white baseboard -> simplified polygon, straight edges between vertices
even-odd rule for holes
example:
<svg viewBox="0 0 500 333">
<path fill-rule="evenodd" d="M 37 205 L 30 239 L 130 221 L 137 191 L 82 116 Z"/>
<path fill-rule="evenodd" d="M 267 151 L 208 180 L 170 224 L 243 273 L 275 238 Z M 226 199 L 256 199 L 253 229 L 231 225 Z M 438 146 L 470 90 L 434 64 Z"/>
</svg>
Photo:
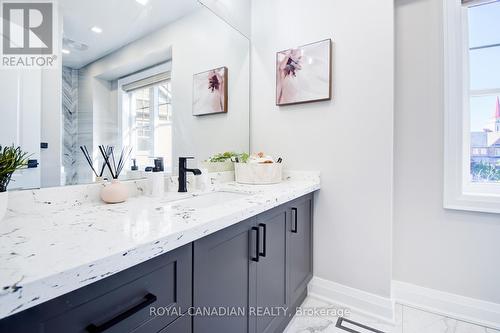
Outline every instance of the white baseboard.
<svg viewBox="0 0 500 333">
<path fill-rule="evenodd" d="M 475 299 L 423 287 L 399 281 L 392 281 L 391 298 L 386 298 L 314 276 L 308 287 L 309 296 L 322 300 L 329 303 L 344 306 L 354 311 L 389 322 L 394 324 L 394 304 L 397 303 L 440 315 L 494 329 L 500 330 L 500 304 Z"/>
<path fill-rule="evenodd" d="M 392 280 L 392 297 L 397 303 L 409 306 L 426 311 L 491 328 L 500 329 L 500 304 L 483 301 L 458 295 L 418 286 L 403 282 Z"/>
<path fill-rule="evenodd" d="M 347 307 L 353 311 L 377 318 L 390 323 L 394 323 L 394 303 L 390 298 L 386 298 L 357 289 L 353 288 L 314 276 L 309 284 L 308 289 L 308 295 L 333 304 Z"/>
</svg>

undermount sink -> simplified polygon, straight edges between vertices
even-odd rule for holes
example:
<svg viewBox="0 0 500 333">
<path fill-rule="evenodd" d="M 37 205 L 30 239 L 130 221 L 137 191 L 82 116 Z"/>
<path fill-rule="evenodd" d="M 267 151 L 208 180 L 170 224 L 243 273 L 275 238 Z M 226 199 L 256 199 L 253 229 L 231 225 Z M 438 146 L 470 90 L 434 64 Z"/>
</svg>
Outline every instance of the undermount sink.
<svg viewBox="0 0 500 333">
<path fill-rule="evenodd" d="M 176 205 L 180 205 L 199 209 L 202 208 L 207 208 L 216 205 L 225 203 L 243 198 L 250 194 L 245 193 L 229 192 L 219 191 L 217 192 L 213 192 L 182 200 L 175 202 Z"/>
</svg>

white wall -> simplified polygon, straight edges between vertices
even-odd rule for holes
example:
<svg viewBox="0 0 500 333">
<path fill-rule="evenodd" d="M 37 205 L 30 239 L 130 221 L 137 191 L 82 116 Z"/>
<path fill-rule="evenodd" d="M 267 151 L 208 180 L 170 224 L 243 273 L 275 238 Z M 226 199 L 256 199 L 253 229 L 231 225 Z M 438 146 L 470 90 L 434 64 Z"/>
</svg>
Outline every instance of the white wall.
<svg viewBox="0 0 500 333">
<path fill-rule="evenodd" d="M 314 272 L 316 276 L 386 297 L 390 295 L 392 226 L 393 106 L 393 41 L 394 4 L 392 0 L 347 1 L 343 0 L 312 0 L 305 2 L 301 0 L 252 0 L 252 84 L 251 145 L 253 151 L 265 151 L 276 156 L 282 156 L 288 168 L 321 170 L 322 187 L 315 204 L 315 245 Z M 333 38 L 333 99 L 329 101 L 283 107 L 275 107 L 275 55 L 277 51 L 320 40 Z"/>
<path fill-rule="evenodd" d="M 251 34 L 251 19 L 250 15 L 251 9 L 251 0 L 200 0 L 201 3 L 207 7 L 233 27 L 249 38 Z"/>
<path fill-rule="evenodd" d="M 61 141 L 62 129 L 62 67 L 59 60 L 53 68 L 13 68 L 0 70 L 0 103 L 2 110 L 0 114 L 0 145 L 9 145 L 14 144 L 19 145 L 26 151 L 31 154 L 29 158 L 38 160 L 40 166 L 36 169 L 17 171 L 9 188 L 31 188 L 57 186 L 61 185 L 62 147 Z M 49 145 L 48 149 L 40 149 L 40 142 L 47 142 Z M 61 19 L 59 29 L 62 30 Z M 61 58 L 56 49 L 56 55 Z"/>
<path fill-rule="evenodd" d="M 37 159 L 41 165 L 36 169 L 18 171 L 13 177 L 14 182 L 10 185 L 9 189 L 20 188 L 31 188 L 56 186 L 60 185 L 61 179 L 60 171 L 62 163 L 61 126 L 62 119 L 61 102 L 61 86 L 62 82 L 61 69 L 60 65 L 53 69 L 7 69 L 1 70 L 0 103 L 5 108 L 3 121 L 0 125 L 0 145 L 6 145 L 17 144 L 30 154 L 30 159 Z M 40 141 L 49 143 L 49 148 L 40 150 Z"/>
<path fill-rule="evenodd" d="M 61 173 L 62 165 L 62 135 L 63 131 L 62 98 L 62 68 L 61 45 L 59 39 L 55 43 L 55 48 L 54 52 L 58 59 L 54 67 L 42 70 L 41 89 L 41 142 L 47 142 L 49 145 L 48 149 L 42 149 L 40 161 L 41 173 L 41 187 L 47 187 L 60 186 L 64 181 Z M 63 21 L 61 12 L 57 12 L 57 25 L 58 33 L 56 34 L 62 41 L 63 29 Z"/>
<path fill-rule="evenodd" d="M 394 221 L 394 278 L 409 283 L 483 300 L 500 303 L 500 217 L 496 214 L 486 214 L 443 210 L 443 78 L 442 1 L 432 0 L 396 0 L 396 71 L 395 146 Z"/>
<path fill-rule="evenodd" d="M 49 187 L 61 185 L 62 181 L 61 171 L 62 165 L 62 66 L 60 60 L 56 68 L 42 70 L 41 95 L 42 106 L 41 123 L 41 142 L 47 142 L 50 148 L 41 150 L 41 158 L 40 162 L 41 172 L 41 187 Z"/>
<path fill-rule="evenodd" d="M 93 81 L 92 93 L 93 91 L 93 113 L 94 135 L 93 139 L 95 144 L 114 145 L 119 145 L 119 135 L 121 132 L 119 128 L 117 104 L 118 96 L 117 98 L 116 82 L 104 80 L 96 78 Z"/>
<path fill-rule="evenodd" d="M 194 156 L 199 160 L 205 159 L 215 153 L 228 150 L 245 151 L 249 150 L 249 119 L 250 49 L 250 44 L 248 40 L 208 10 L 202 9 L 194 14 L 190 15 L 171 25 L 172 43 L 172 89 L 173 129 L 174 144 L 173 149 L 174 161 L 180 156 Z M 228 113 L 197 117 L 192 116 L 193 74 L 216 68 L 225 65 L 228 69 Z M 176 162 L 173 167 L 178 167 Z"/>
<path fill-rule="evenodd" d="M 41 91 L 42 71 L 38 69 L 18 70 L 4 69 L 0 71 L 0 101 L 1 105 L 0 140 L 0 145 L 3 147 L 12 145 L 19 146 L 26 152 L 30 154 L 30 159 L 36 159 L 40 162 L 40 147 L 41 115 L 42 111 L 41 104 Z M 24 188 L 36 188 L 40 187 L 40 168 L 33 168 L 17 170 L 13 175 L 8 190 Z"/>
</svg>

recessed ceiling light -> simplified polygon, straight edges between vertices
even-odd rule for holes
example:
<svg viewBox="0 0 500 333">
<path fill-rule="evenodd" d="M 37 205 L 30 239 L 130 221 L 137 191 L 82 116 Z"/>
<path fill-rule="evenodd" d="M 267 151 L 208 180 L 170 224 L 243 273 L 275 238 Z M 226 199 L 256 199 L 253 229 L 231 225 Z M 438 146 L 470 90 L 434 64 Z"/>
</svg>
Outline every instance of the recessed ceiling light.
<svg viewBox="0 0 500 333">
<path fill-rule="evenodd" d="M 144 6 L 148 3 L 148 1 L 150 0 L 137 0 L 135 1 Z"/>
<path fill-rule="evenodd" d="M 99 27 L 98 26 L 94 26 L 91 28 L 91 32 L 92 30 L 93 32 L 98 34 L 102 33 L 103 30 Z"/>
<path fill-rule="evenodd" d="M 63 48 L 62 51 L 63 54 L 70 54 L 71 53 L 70 50 L 66 49 Z"/>
</svg>

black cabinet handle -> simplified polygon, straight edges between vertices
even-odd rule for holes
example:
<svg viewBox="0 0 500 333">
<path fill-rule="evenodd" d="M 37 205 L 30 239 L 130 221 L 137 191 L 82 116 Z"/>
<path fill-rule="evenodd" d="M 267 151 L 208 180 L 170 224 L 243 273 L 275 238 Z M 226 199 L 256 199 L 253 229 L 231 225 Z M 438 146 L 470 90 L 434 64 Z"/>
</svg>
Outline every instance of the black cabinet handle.
<svg viewBox="0 0 500 333">
<path fill-rule="evenodd" d="M 256 254 L 256 257 L 252 257 L 251 260 L 255 262 L 259 262 L 259 253 L 260 239 L 260 235 L 259 228 L 257 227 L 252 227 L 251 231 L 256 231 L 256 246 L 255 250 Z"/>
<path fill-rule="evenodd" d="M 267 236 L 266 224 L 260 223 L 259 226 L 259 231 L 262 226 L 263 230 L 263 251 L 261 252 L 259 252 L 259 256 L 266 257 L 266 251 L 267 245 L 266 247 L 267 240 L 266 242 Z"/>
<path fill-rule="evenodd" d="M 297 227 L 298 229 L 297 216 L 297 208 L 292 208 L 292 226 L 291 231 L 292 233 L 296 233 L 298 232 Z"/>
<path fill-rule="evenodd" d="M 140 303 L 118 315 L 115 317 L 99 326 L 94 325 L 96 324 L 91 324 L 86 327 L 86 331 L 90 333 L 101 333 L 138 312 L 143 309 L 157 300 L 156 296 L 150 293 L 148 293 Z"/>
</svg>

